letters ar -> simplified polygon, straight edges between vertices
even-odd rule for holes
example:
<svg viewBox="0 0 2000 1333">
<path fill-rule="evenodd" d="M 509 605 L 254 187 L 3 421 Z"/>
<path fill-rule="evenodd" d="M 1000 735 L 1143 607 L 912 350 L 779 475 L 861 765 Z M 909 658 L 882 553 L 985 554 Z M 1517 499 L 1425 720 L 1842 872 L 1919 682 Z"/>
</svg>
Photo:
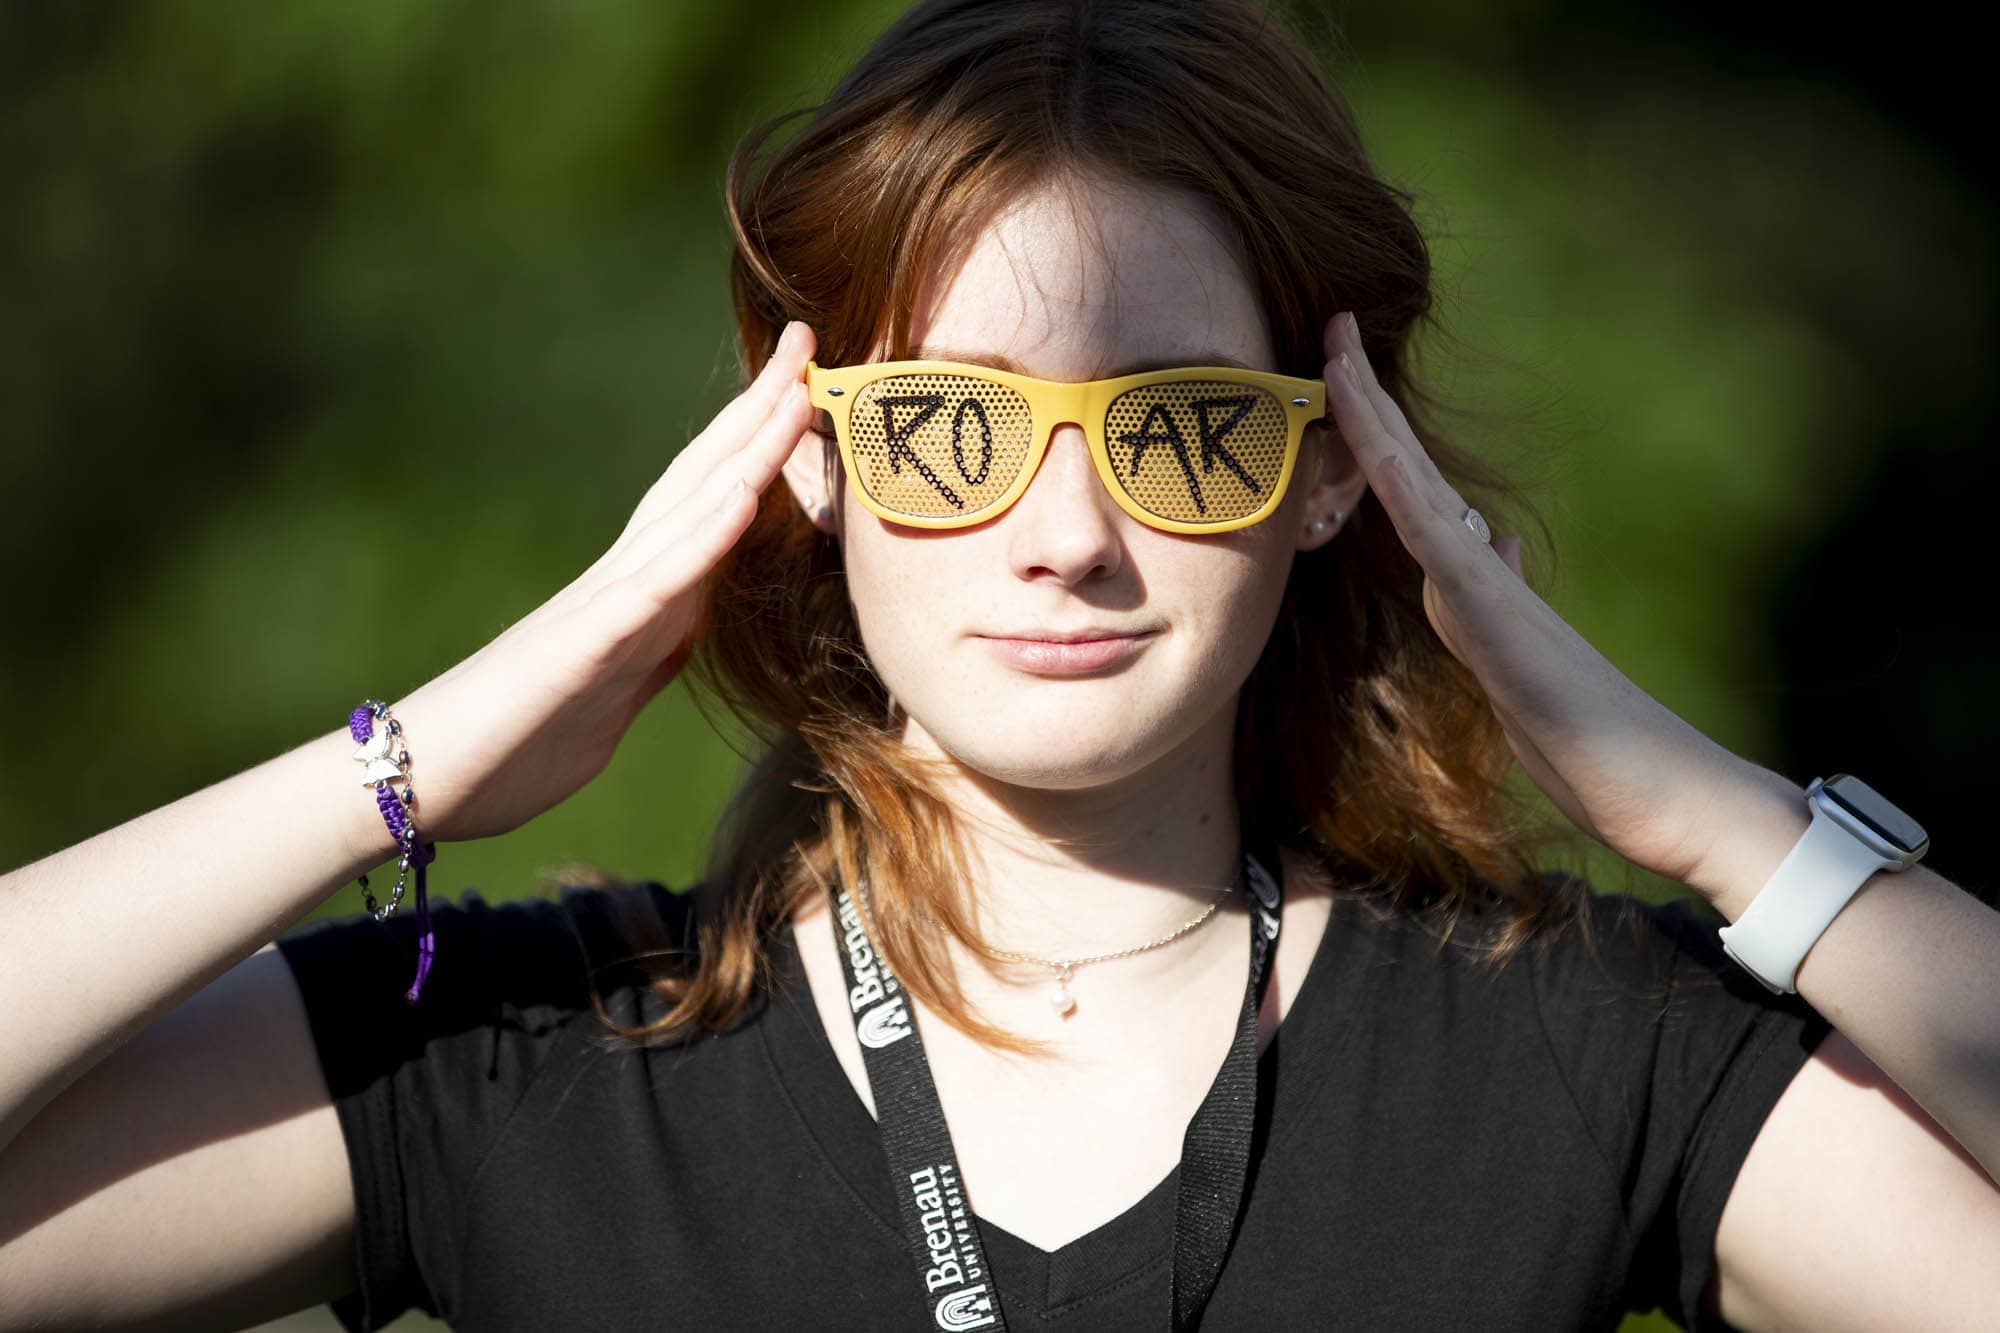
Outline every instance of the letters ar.
<svg viewBox="0 0 2000 1333">
<path fill-rule="evenodd" d="M 1202 398 L 1193 400 L 1201 452 L 1201 473 L 1212 473 L 1219 458 L 1253 495 L 1259 492 L 1257 484 L 1233 453 L 1223 444 L 1224 437 L 1248 416 L 1256 400 L 1248 395 L 1220 398 Z M 1136 479 L 1145 450 L 1151 445 L 1163 444 L 1172 450 L 1198 511 L 1205 514 L 1207 509 L 1200 482 L 1194 471 L 1181 430 L 1163 403 L 1153 403 L 1142 420 L 1139 429 L 1118 435 L 1118 441 L 1132 446 L 1131 473 Z M 1210 409 L 1218 407 L 1232 409 L 1229 416 L 1218 424 L 1210 419 Z"/>
</svg>

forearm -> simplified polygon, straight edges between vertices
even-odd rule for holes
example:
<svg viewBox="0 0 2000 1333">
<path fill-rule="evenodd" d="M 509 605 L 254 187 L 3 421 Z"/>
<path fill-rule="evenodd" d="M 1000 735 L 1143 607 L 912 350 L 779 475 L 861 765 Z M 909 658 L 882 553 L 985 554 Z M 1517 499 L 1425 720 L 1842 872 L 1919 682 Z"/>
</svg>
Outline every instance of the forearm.
<svg viewBox="0 0 2000 1333">
<path fill-rule="evenodd" d="M 1794 980 L 1797 991 L 1891 1078 L 2000 1183 L 2000 913 L 1920 864 L 1902 872 L 1876 872 L 1843 908 L 1804 957 Z M 1740 802 L 1731 802 L 1733 834 L 1712 858 L 1697 889 L 1731 922 L 1736 921 L 1809 824 L 1803 789 L 1768 770 L 1752 769 Z"/>
<path fill-rule="evenodd" d="M 343 728 L 0 878 L 0 1055 L 0 1150 L 65 1087 L 126 1040 L 288 928 L 346 882 L 394 854 L 394 844 L 350 757 L 355 744 Z"/>
</svg>

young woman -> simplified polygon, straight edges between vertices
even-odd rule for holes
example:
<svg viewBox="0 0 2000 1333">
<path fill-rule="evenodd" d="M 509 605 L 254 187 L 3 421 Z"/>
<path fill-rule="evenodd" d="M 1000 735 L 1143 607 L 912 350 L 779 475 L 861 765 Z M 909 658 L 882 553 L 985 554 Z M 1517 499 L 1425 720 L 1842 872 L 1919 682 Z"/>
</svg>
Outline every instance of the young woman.
<svg viewBox="0 0 2000 1333">
<path fill-rule="evenodd" d="M 1248 0 L 931 0 L 888 30 L 791 141 L 762 159 L 768 125 L 730 163 L 734 297 L 753 380 L 674 461 L 606 554 L 542 607 L 438 679 L 274 760 L 6 877 L 0 1008 L 0 1327 L 237 1327 L 325 1301 L 356 1330 L 420 1308 L 465 1329 L 1606 1327 L 1656 1305 L 1689 1326 L 1971 1327 L 1992 1314 L 2000 1241 L 2000 916 L 1922 867 L 1867 874 L 1809 934 L 1725 952 L 1712 920 L 1604 895 L 1538 864 L 1539 834 L 1504 784 L 1515 761 L 1569 819 L 1630 862 L 1683 882 L 1733 923 L 1798 867 L 1808 793 L 1712 744 L 1630 683 L 1548 608 L 1485 515 L 1528 517 L 1499 478 L 1433 427 L 1408 352 L 1432 297 L 1424 241 L 1311 61 Z M 683 664 L 769 740 L 698 885 L 578 883 L 555 900 L 426 902 L 421 875 L 434 848 L 511 829 L 579 789 Z M 417 901 L 284 932 L 331 892 L 399 850 Z"/>
</svg>

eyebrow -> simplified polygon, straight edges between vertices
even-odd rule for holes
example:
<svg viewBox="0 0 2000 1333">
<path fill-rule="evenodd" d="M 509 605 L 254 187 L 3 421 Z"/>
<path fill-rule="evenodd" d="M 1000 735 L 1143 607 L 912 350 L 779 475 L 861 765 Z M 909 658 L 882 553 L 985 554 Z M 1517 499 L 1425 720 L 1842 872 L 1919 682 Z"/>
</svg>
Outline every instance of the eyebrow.
<svg viewBox="0 0 2000 1333">
<path fill-rule="evenodd" d="M 1217 365 L 1249 370 L 1257 369 L 1238 359 L 1213 350 L 1200 350 L 1171 357 L 1140 358 L 1123 363 L 1101 378 L 1113 378 L 1184 366 Z M 943 360 L 982 366 L 1023 375 L 1030 374 L 1019 363 L 1003 354 L 942 347 L 923 346 L 912 350 L 913 359 Z"/>
</svg>

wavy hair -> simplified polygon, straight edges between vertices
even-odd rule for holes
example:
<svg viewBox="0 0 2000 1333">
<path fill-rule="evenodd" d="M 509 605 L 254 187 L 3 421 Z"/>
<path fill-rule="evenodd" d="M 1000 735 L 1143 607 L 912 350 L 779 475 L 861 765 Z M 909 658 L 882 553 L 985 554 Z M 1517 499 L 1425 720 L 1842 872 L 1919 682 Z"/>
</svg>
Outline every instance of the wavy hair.
<svg viewBox="0 0 2000 1333">
<path fill-rule="evenodd" d="M 1439 422 L 1450 411 L 1413 372 L 1412 335 L 1433 321 L 1433 268 L 1407 193 L 1386 182 L 1365 153 L 1353 116 L 1295 34 L 1252 0 L 922 0 L 890 26 L 819 105 L 775 116 L 742 139 L 728 160 L 726 201 L 735 240 L 729 279 L 748 383 L 791 318 L 816 329 L 822 364 L 910 355 L 910 326 L 925 276 L 949 270 L 987 220 L 1024 192 L 1092 178 L 1193 193 L 1228 221 L 1264 310 L 1282 374 L 1322 375 L 1321 329 L 1336 310 L 1353 309 L 1380 384 L 1397 400 L 1441 470 L 1482 512 L 1549 534 L 1498 467 L 1451 443 Z M 752 730 L 763 752 L 730 803 L 697 891 L 696 948 L 650 935 L 636 894 L 622 932 L 648 967 L 664 1016 L 639 1028 L 617 1024 L 590 987 L 598 1017 L 622 1038 L 647 1043 L 731 1026 L 769 975 L 768 936 L 830 881 L 867 884 L 869 933 L 897 978 L 944 1019 L 991 1046 L 1026 1053 L 1045 1049 L 979 1018 L 954 979 L 942 933 L 987 959 L 960 886 L 969 882 L 952 811 L 899 737 L 900 710 L 868 662 L 849 603 L 838 542 L 816 529 L 782 487 L 771 488 L 743 536 L 703 582 L 688 665 L 693 680 Z M 1589 937 L 1582 880 L 1535 870 L 1537 853 L 1564 835 L 1508 779 L 1513 757 L 1478 681 L 1446 650 L 1424 613 L 1421 571 L 1371 492 L 1336 539 L 1295 559 L 1277 623 L 1239 698 L 1234 750 L 1236 795 L 1246 830 L 1302 855 L 1340 893 L 1424 922 L 1443 949 L 1466 908 L 1495 909 L 1473 955 L 1494 967 L 1571 920 Z"/>
</svg>

